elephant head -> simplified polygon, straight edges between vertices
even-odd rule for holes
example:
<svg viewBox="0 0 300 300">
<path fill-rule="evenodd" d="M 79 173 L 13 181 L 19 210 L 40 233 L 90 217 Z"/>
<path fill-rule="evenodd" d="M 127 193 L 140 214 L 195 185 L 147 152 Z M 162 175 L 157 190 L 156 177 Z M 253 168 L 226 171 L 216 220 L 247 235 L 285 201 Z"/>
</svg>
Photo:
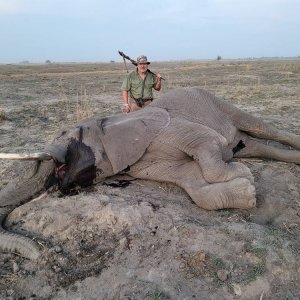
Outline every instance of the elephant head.
<svg viewBox="0 0 300 300">
<path fill-rule="evenodd" d="M 160 131 L 169 124 L 169 115 L 164 109 L 156 108 L 150 108 L 127 115 L 122 114 L 102 119 L 95 118 L 86 120 L 75 126 L 66 127 L 57 134 L 52 143 L 45 147 L 45 152 L 31 155 L 10 155 L 0 154 L 0 158 L 23 159 L 33 159 L 37 161 L 34 167 L 34 173 L 30 178 L 12 183 L 0 191 L 0 225 L 5 221 L 5 217 L 16 207 L 25 203 L 43 191 L 47 190 L 50 186 L 57 184 L 61 190 L 66 191 L 77 185 L 84 187 L 100 181 L 125 169 L 139 160 L 151 142 Z M 0 248 L 7 251 L 16 251 L 29 258 L 36 259 L 39 255 L 39 251 L 35 243 L 24 237 L 9 233 L 0 226 Z"/>
</svg>

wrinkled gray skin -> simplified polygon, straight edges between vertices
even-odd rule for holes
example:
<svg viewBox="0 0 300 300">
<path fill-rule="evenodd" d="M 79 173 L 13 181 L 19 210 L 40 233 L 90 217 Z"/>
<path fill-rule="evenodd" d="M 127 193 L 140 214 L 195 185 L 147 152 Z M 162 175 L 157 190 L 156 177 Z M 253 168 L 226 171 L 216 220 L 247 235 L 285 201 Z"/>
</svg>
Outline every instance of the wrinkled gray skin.
<svg viewBox="0 0 300 300">
<path fill-rule="evenodd" d="M 274 140 L 300 150 L 300 136 L 273 128 L 261 120 L 242 111 L 225 101 L 220 100 L 204 90 L 195 88 L 172 90 L 142 110 L 128 114 L 122 114 L 102 119 L 95 118 L 87 120 L 77 125 L 63 129 L 45 150 L 54 159 L 37 163 L 35 174 L 29 179 L 15 183 L 0 191 L 0 220 L 2 225 L 9 212 L 28 201 L 55 183 L 54 178 L 59 178 L 61 188 L 65 190 L 75 185 L 86 186 L 104 179 L 126 169 L 128 174 L 137 178 L 175 183 L 184 189 L 199 207 L 210 210 L 229 208 L 252 208 L 256 205 L 255 189 L 251 172 L 243 163 L 229 161 L 234 157 L 258 157 L 300 164 L 300 151 L 275 148 L 264 143 L 263 139 Z M 0 249 L 7 251 L 16 251 L 31 259 L 39 258 L 40 252 L 36 244 L 25 237 L 9 233 L 0 227 Z"/>
</svg>

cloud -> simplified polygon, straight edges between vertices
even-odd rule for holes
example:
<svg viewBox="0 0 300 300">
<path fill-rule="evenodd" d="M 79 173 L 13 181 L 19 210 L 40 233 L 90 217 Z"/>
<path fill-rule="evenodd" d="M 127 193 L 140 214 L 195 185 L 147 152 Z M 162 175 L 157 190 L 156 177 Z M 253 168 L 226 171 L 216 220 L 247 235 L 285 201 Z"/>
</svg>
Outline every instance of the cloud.
<svg viewBox="0 0 300 300">
<path fill-rule="evenodd" d="M 96 0 L 67 0 L 63 1 L 59 0 L 0 0 L 0 14 L 5 14 L 42 15 L 51 15 L 55 16 L 72 15 L 79 16 L 77 15 L 87 14 L 94 11 L 94 10 L 98 5 Z"/>
<path fill-rule="evenodd" d="M 185 28 L 205 30 L 212 27 L 216 29 L 224 30 L 226 26 L 240 30 L 253 30 L 257 32 L 265 30 L 273 32 L 284 27 L 288 27 L 292 25 L 297 26 L 300 21 L 299 17 L 300 5 L 300 1 L 296 0 L 254 0 L 250 1 L 230 0 L 188 0 L 180 2 L 178 1 L 164 0 L 155 6 L 156 10 L 150 10 L 146 15 L 147 21 L 155 23 L 167 23 L 183 29 Z"/>
<path fill-rule="evenodd" d="M 254 0 L 250 1 L 230 0 L 153 0 L 144 0 L 142 6 L 140 0 L 127 1 L 123 0 L 32 0 L 0 0 L 0 15 L 21 15 L 56 16 L 76 18 L 88 18 L 108 20 L 112 22 L 116 19 L 124 22 L 129 19 L 135 19 L 141 21 L 147 20 L 154 23 L 155 29 L 155 22 L 161 23 L 172 24 L 179 26 L 192 25 L 202 28 L 211 24 L 217 25 L 220 24 L 234 24 L 234 26 L 251 26 L 260 23 L 267 27 L 269 23 L 275 24 L 278 22 L 287 23 L 298 23 L 299 18 L 300 4 L 300 0 Z"/>
<path fill-rule="evenodd" d="M 8 0 L 10 1 L 4 0 L 0 0 L 0 14 L 17 14 L 21 12 L 22 12 L 22 4 L 19 2 L 21 1 L 13 0 Z"/>
</svg>

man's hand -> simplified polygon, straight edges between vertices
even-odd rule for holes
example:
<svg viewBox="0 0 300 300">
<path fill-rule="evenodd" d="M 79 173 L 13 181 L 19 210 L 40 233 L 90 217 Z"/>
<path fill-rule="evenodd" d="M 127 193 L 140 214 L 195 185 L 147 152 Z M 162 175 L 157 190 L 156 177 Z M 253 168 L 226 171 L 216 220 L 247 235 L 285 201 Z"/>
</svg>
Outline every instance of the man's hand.
<svg viewBox="0 0 300 300">
<path fill-rule="evenodd" d="M 129 113 L 131 109 L 130 105 L 127 103 L 126 104 L 125 102 L 123 111 L 127 113 Z"/>
<path fill-rule="evenodd" d="M 157 72 L 156 77 L 156 85 L 154 87 L 155 90 L 158 91 L 161 89 L 161 80 L 162 78 L 159 72 L 158 74 Z"/>
<path fill-rule="evenodd" d="M 131 110 L 130 104 L 128 102 L 128 91 L 124 90 L 122 92 L 122 96 L 124 104 L 123 112 L 124 110 L 124 112 L 129 113 Z"/>
</svg>

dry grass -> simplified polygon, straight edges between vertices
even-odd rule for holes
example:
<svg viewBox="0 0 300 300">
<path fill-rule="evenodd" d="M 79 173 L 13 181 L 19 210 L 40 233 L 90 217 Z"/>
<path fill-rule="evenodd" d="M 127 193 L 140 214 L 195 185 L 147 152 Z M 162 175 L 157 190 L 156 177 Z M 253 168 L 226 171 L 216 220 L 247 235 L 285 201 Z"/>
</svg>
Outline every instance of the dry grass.
<svg viewBox="0 0 300 300">
<path fill-rule="evenodd" d="M 87 94 L 86 88 L 82 87 L 79 93 L 77 93 L 76 110 L 76 118 L 77 122 L 78 122 L 86 118 L 92 117 L 93 116 L 92 103 L 88 97 Z"/>
<path fill-rule="evenodd" d="M 272 299 L 286 299 L 286 290 L 299 295 L 296 278 L 298 269 L 295 263 L 299 254 L 299 226 L 296 211 L 299 207 L 299 165 L 252 160 L 247 162 L 255 177 L 259 191 L 259 211 L 243 212 L 228 210 L 220 212 L 205 212 L 190 205 L 188 197 L 181 189 L 170 184 L 136 181 L 126 189 L 120 190 L 105 186 L 96 186 L 97 195 L 104 194 L 110 199 L 116 199 L 116 204 L 122 197 L 139 210 L 147 201 L 160 207 L 151 213 L 151 227 L 161 220 L 155 236 L 144 234 L 150 230 L 147 222 L 140 236 L 130 235 L 130 249 L 124 249 L 115 261 L 127 265 L 127 261 L 138 261 L 144 256 L 145 265 L 159 267 L 170 261 L 166 257 L 177 258 L 173 266 L 173 277 L 180 276 L 182 285 L 190 282 L 200 294 L 202 279 L 209 290 L 203 300 L 216 290 L 231 298 L 244 292 L 248 286 L 256 296 L 247 298 L 243 293 L 244 299 L 259 299 L 260 295 Z M 76 64 L 12 65 L 0 65 L 0 121 L 9 118 L 11 122 L 0 122 L 0 152 L 21 152 L 34 149 L 43 149 L 45 144 L 51 142 L 53 135 L 58 129 L 93 115 L 103 117 L 122 112 L 121 84 L 126 72 L 123 63 L 105 64 Z M 300 122 L 300 60 L 288 61 L 194 61 L 151 63 L 151 70 L 165 76 L 161 92 L 155 92 L 155 98 L 172 89 L 180 87 L 200 86 L 229 101 L 247 111 L 262 117 L 268 122 L 276 126 L 299 134 Z M 12 285 L 11 277 L 26 286 L 31 276 L 22 275 L 28 268 L 20 261 L 21 273 L 13 275 L 9 262 L 4 254 L 0 256 L 4 271 L 0 275 L 0 299 L 3 295 L 15 297 L 23 295 L 6 295 L 5 290 Z M 257 212 L 264 214 L 263 205 L 266 199 L 272 199 L 274 206 L 283 203 L 284 209 L 277 223 L 257 226 L 249 221 Z M 1 168 L 0 189 L 15 177 L 21 175 L 24 165 L 5 161 Z M 72 211 L 74 205 L 89 196 L 83 195 L 67 203 L 65 198 L 63 204 L 76 218 L 78 211 Z M 73 268 L 80 271 L 74 275 L 91 276 L 84 270 L 90 266 L 87 259 L 93 259 L 93 255 Z M 74 240 L 81 240 L 85 233 L 72 240 L 61 238 L 62 246 L 72 250 Z M 164 290 L 151 286 L 153 299 L 163 299 Z M 107 233 L 93 242 L 117 241 L 116 237 Z M 59 287 L 57 281 L 53 282 L 53 271 L 44 269 L 53 286 L 53 294 Z M 261 279 L 270 282 L 270 292 L 259 292 Z M 70 283 L 70 273 L 59 272 L 59 282 Z M 218 271 L 228 272 L 228 277 L 225 281 L 218 275 Z M 49 209 L 45 206 L 40 216 L 47 215 Z M 180 299 L 191 297 L 182 290 Z M 146 277 L 142 267 L 137 271 Z M 138 299 L 146 299 L 141 294 L 137 294 Z M 176 281 L 171 281 L 170 286 L 174 288 Z M 136 256 L 122 257 L 123 253 Z M 26 218 L 24 213 L 25 225 L 30 217 Z M 33 276 L 38 279 L 39 271 Z M 92 244 L 96 234 L 90 240 Z M 167 231 L 166 239 L 162 238 Z"/>
</svg>

